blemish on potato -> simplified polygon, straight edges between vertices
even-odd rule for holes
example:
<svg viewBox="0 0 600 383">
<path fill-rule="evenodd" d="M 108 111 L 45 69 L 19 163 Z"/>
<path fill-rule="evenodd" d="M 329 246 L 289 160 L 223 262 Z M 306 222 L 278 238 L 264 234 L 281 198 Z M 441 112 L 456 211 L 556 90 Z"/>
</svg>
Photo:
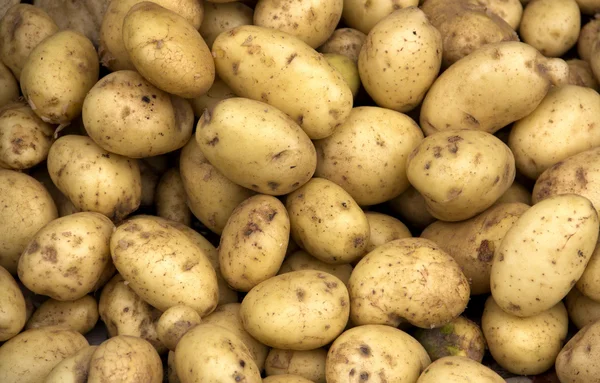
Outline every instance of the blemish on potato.
<svg viewBox="0 0 600 383">
<path fill-rule="evenodd" d="M 576 175 L 577 181 L 583 186 L 581 187 L 586 187 L 588 182 L 586 177 L 586 173 L 584 168 L 580 167 L 576 170 Z"/>
<path fill-rule="evenodd" d="M 209 146 L 213 146 L 213 147 L 218 144 L 219 140 L 219 138 L 218 137 L 214 137 L 214 138 L 207 142 Z"/>
<path fill-rule="evenodd" d="M 372 355 L 370 347 L 368 345 L 364 345 L 364 344 L 359 347 L 360 354 L 364 356 L 369 357 Z"/>
<path fill-rule="evenodd" d="M 248 223 L 244 231 L 244 236 L 248 237 L 249 236 L 256 232 L 262 232 L 262 230 L 256 223 L 252 222 L 251 222 L 249 223 Z"/>
<path fill-rule="evenodd" d="M 478 260 L 479 260 L 483 262 L 489 262 L 493 259 L 494 253 L 494 243 L 487 240 L 482 240 L 484 241 L 481 241 L 480 245 L 477 250 Z"/>
<path fill-rule="evenodd" d="M 363 382 L 368 380 L 369 378 L 369 373 L 365 372 L 361 372 L 360 376 L 359 377 L 360 381 L 362 381 Z"/>
<path fill-rule="evenodd" d="M 238 74 L 239 66 L 240 63 L 239 62 L 235 62 L 233 63 L 232 64 L 232 70 L 234 75 L 237 75 Z"/>
<path fill-rule="evenodd" d="M 511 311 L 520 311 L 521 309 L 520 305 L 515 304 L 511 302 L 510 302 L 508 306 Z"/>
<path fill-rule="evenodd" d="M 433 148 L 434 156 L 436 158 L 441 158 L 442 156 L 441 154 L 442 148 L 438 146 L 437 146 Z"/>
<path fill-rule="evenodd" d="M 40 247 L 38 242 L 34 240 L 29 246 L 28 251 L 27 249 L 27 254 L 31 254 L 39 250 L 39 246 Z"/>
<path fill-rule="evenodd" d="M 298 300 L 298 301 L 302 302 L 304 299 L 305 295 L 305 291 L 302 289 L 297 289 L 296 292 L 296 296 Z"/>
<path fill-rule="evenodd" d="M 276 182 L 272 181 L 269 181 L 267 185 L 272 191 L 276 191 L 279 188 L 280 184 Z"/>
<path fill-rule="evenodd" d="M 57 252 L 55 248 L 50 246 L 45 246 L 41 253 L 44 260 L 54 264 L 57 263 Z"/>
</svg>

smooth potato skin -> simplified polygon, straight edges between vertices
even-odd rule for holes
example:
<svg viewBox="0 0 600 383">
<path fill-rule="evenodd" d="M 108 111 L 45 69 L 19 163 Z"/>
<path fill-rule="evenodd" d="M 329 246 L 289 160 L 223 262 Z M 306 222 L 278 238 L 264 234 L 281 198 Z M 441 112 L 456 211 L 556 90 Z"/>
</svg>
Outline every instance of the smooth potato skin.
<svg viewBox="0 0 600 383">
<path fill-rule="evenodd" d="M 58 301 L 51 299 L 44 302 L 33 314 L 27 323 L 26 329 L 36 328 L 48 326 L 62 326 L 80 333 L 85 334 L 92 330 L 96 324 L 99 318 L 97 301 L 91 295 L 87 295 L 82 298 L 72 301 Z"/>
<path fill-rule="evenodd" d="M 338 278 L 347 286 L 351 274 L 353 269 L 352 265 L 348 264 L 332 264 L 324 262 L 314 257 L 305 251 L 303 250 L 297 250 L 287 255 L 277 274 L 281 274 L 293 271 L 304 270 L 319 270 L 333 275 Z"/>
<path fill-rule="evenodd" d="M 368 211 L 364 213 L 369 223 L 370 231 L 370 237 L 368 246 L 365 250 L 367 253 L 379 246 L 397 239 L 408 238 L 412 237 L 412 234 L 408 228 L 399 220 L 389 215 L 372 211 Z"/>
<path fill-rule="evenodd" d="M 211 49 L 215 39 L 221 33 L 242 25 L 253 25 L 253 16 L 254 10 L 245 4 L 237 1 L 229 3 L 214 3 L 206 2 L 204 5 L 204 18 L 199 31 L 207 45 Z"/>
<path fill-rule="evenodd" d="M 569 316 L 570 321 L 579 329 L 597 321 L 600 319 L 600 303 L 589 298 L 581 293 L 578 288 L 573 288 L 566 297 L 565 303 Z"/>
<path fill-rule="evenodd" d="M 416 383 L 434 383 L 439 382 L 456 383 L 460 383 L 474 379 L 478 382 L 485 383 L 503 383 L 506 381 L 493 370 L 471 359 L 460 356 L 450 356 L 439 359 L 428 366 L 417 380 Z"/>
<path fill-rule="evenodd" d="M 0 61 L 0 108 L 12 101 L 16 101 L 20 93 L 20 89 L 18 83 L 13 75 L 7 66 Z"/>
<path fill-rule="evenodd" d="M 156 330 L 160 341 L 171 351 L 174 351 L 178 342 L 181 338 L 188 330 L 202 322 L 202 321 L 199 315 L 193 308 L 183 305 L 177 305 L 169 308 L 161 315 L 156 326 Z"/>
<path fill-rule="evenodd" d="M 157 216 L 189 226 L 191 222 L 191 212 L 187 205 L 187 197 L 180 173 L 177 168 L 172 168 L 162 176 L 157 186 L 156 193 L 156 206 Z"/>
<path fill-rule="evenodd" d="M 415 7 L 419 4 L 419 0 L 385 0 L 369 3 L 359 0 L 344 0 L 343 17 L 346 24 L 355 29 L 367 35 L 377 23 L 390 14 L 400 9 L 410 7 Z"/>
<path fill-rule="evenodd" d="M 297 351 L 272 348 L 269 353 L 265 362 L 265 370 L 267 377 L 274 376 L 278 376 L 290 374 L 303 377 L 315 383 L 326 383 L 326 372 L 325 368 L 327 355 L 327 350 L 321 348 L 305 351 Z"/>
<path fill-rule="evenodd" d="M 600 245 L 597 244 L 583 273 L 575 285 L 577 289 L 587 297 L 595 301 L 600 302 L 600 279 L 599 275 L 600 265 Z"/>
<path fill-rule="evenodd" d="M 434 222 L 436 219 L 428 210 L 423 195 L 412 186 L 410 186 L 406 191 L 399 196 L 387 202 L 392 211 L 396 214 L 405 222 L 418 229 L 422 230 L 430 224 Z"/>
<path fill-rule="evenodd" d="M 217 77 L 209 90 L 203 95 L 197 98 L 189 99 L 196 117 L 200 118 L 206 109 L 213 110 L 214 106 L 220 101 L 227 98 L 237 97 L 235 94 L 227 84 Z M 236 2 L 235 4 L 242 4 Z"/>
<path fill-rule="evenodd" d="M 358 59 L 361 48 L 366 38 L 366 34 L 355 29 L 349 28 L 341 28 L 335 30 L 326 42 L 322 46 L 318 48 L 318 51 L 322 53 L 334 53 L 341 54 L 346 56 L 356 63 L 358 62 Z"/>
<path fill-rule="evenodd" d="M 593 346 L 599 343 L 600 331 L 600 322 L 596 321 L 579 330 L 565 345 L 557 356 L 555 366 L 557 375 L 561 382 L 568 383 L 578 383 L 597 382 L 600 371 L 597 364 L 594 362 L 598 357 L 598 353 L 597 348 Z"/>
<path fill-rule="evenodd" d="M 519 202 L 531 206 L 532 202 L 531 191 L 527 188 L 518 182 L 514 182 L 497 201 L 493 204 L 495 205 L 503 203 L 514 203 Z"/>
<path fill-rule="evenodd" d="M 521 21 L 523 10 L 523 6 L 520 0 L 481 0 L 472 0 L 473 3 L 484 6 L 493 13 L 500 17 L 515 30 L 517 30 Z"/>
<path fill-rule="evenodd" d="M 90 362 L 93 354 L 97 348 L 97 346 L 87 346 L 89 347 L 84 347 L 71 356 L 65 359 L 55 366 L 49 374 L 45 377 L 44 383 L 86 383 L 89 372 Z"/>
<path fill-rule="evenodd" d="M 17 335 L 24 328 L 27 318 L 26 301 L 18 285 L 12 275 L 4 268 L 0 266 L 0 341 L 5 341 Z"/>
</svg>

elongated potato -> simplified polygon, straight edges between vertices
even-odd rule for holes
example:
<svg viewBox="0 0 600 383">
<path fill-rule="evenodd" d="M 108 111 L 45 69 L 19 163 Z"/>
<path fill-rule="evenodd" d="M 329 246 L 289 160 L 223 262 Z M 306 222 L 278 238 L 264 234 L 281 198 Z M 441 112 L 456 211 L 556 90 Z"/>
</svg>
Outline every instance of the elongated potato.
<svg viewBox="0 0 600 383">
<path fill-rule="evenodd" d="M 323 348 L 318 348 L 313 350 L 301 351 L 285 350 L 272 348 L 269 353 L 265 362 L 265 370 L 267 377 L 272 376 L 277 376 L 291 374 L 303 377 L 315 383 L 326 383 L 326 365 L 327 351 Z"/>
<path fill-rule="evenodd" d="M 156 193 L 156 208 L 158 216 L 166 219 L 184 224 L 189 226 L 191 222 L 191 212 L 187 205 L 187 197 L 181 176 L 178 169 L 172 168 L 162 176 L 157 186 Z"/>
<path fill-rule="evenodd" d="M 590 324 L 600 320 L 600 302 L 591 299 L 581 293 L 578 288 L 573 288 L 566 297 L 565 304 L 571 321 L 576 327 L 580 329 Z"/>
<path fill-rule="evenodd" d="M 253 16 L 254 10 L 241 2 L 235 1 L 228 3 L 212 3 L 208 2 L 204 4 L 204 17 L 201 25 L 199 31 L 201 35 L 204 39 L 208 47 L 211 48 L 217 36 L 221 33 L 242 25 L 253 25 Z"/>
<path fill-rule="evenodd" d="M 304 250 L 297 250 L 286 257 L 279 270 L 278 274 L 281 274 L 293 271 L 306 270 L 317 270 L 325 272 L 335 276 L 341 280 L 347 286 L 348 282 L 353 269 L 350 264 L 330 264 L 322 261 L 312 256 Z"/>
<path fill-rule="evenodd" d="M 355 62 L 358 62 L 358 59 L 361 48 L 366 38 L 366 34 L 355 29 L 349 28 L 341 28 L 335 30 L 328 40 L 317 50 L 322 53 L 334 53 L 341 54 L 346 56 Z"/>
<path fill-rule="evenodd" d="M 381 20 L 393 12 L 403 8 L 411 7 L 415 7 L 419 4 L 419 0 L 384 0 L 373 2 L 367 2 L 359 0 L 344 0 L 343 18 L 346 24 L 355 29 L 367 35 L 373 27 Z"/>
<path fill-rule="evenodd" d="M 59 301 L 50 299 L 41 304 L 36 310 L 28 321 L 26 327 L 28 329 L 49 326 L 63 326 L 67 328 L 78 332 L 84 335 L 93 329 L 97 322 L 99 317 L 98 310 L 98 304 L 92 295 L 87 295 L 79 299 L 71 301 Z"/>
<path fill-rule="evenodd" d="M 24 328 L 27 318 L 26 301 L 17 283 L 10 273 L 0 265 L 0 341 L 5 341 L 17 335 Z"/>
<path fill-rule="evenodd" d="M 97 346 L 87 346 L 89 347 L 84 347 L 71 356 L 65 359 L 55 366 L 49 374 L 45 377 L 44 383 L 80 383 L 87 382 L 87 378 L 90 370 L 90 362 L 93 354 L 97 348 Z"/>
</svg>

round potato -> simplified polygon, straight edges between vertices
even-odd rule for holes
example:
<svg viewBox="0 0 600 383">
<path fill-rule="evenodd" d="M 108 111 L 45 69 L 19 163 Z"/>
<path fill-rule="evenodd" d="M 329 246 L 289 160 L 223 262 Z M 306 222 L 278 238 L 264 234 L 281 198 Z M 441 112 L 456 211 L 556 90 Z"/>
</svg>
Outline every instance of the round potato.
<svg viewBox="0 0 600 383">
<path fill-rule="evenodd" d="M 588 263 L 587 264 L 583 273 L 577 281 L 576 285 L 577 289 L 587 297 L 595 301 L 600 302 L 600 274 L 599 276 L 600 268 L 600 244 L 596 244 L 595 248 Z"/>
<path fill-rule="evenodd" d="M 408 238 L 412 237 L 412 235 L 408 228 L 400 220 L 388 215 L 376 212 L 370 212 L 368 211 L 364 213 L 369 223 L 370 231 L 369 243 L 364 251 L 367 253 L 379 246 L 397 239 Z"/>
<path fill-rule="evenodd" d="M 63 360 L 53 368 L 51 372 L 45 378 L 44 383 L 80 383 L 87 382 L 87 378 L 90 370 L 90 362 L 93 354 L 97 348 L 97 346 L 87 346 L 89 347 L 84 347 L 71 356 Z"/>
<path fill-rule="evenodd" d="M 335 53 L 345 55 L 353 61 L 357 63 L 361 48 L 366 38 L 366 34 L 355 29 L 351 28 L 339 28 L 341 29 L 336 29 L 325 43 L 319 47 L 319 52 L 324 53 Z"/>
<path fill-rule="evenodd" d="M 579 36 L 577 44 L 577 51 L 580 58 L 586 62 L 590 62 L 591 58 L 593 45 L 597 39 L 597 38 L 600 33 L 600 19 L 594 18 L 584 25 L 579 32 Z"/>
<path fill-rule="evenodd" d="M 203 95 L 189 100 L 192 106 L 192 108 L 196 117 L 200 118 L 205 111 L 206 110 L 213 110 L 217 103 L 224 99 L 236 97 L 235 93 L 231 89 L 227 84 L 217 77 L 209 90 Z M 242 4 L 237 2 L 232 4 Z"/>
<path fill-rule="evenodd" d="M 16 100 L 19 96 L 20 92 L 19 86 L 15 78 L 7 66 L 0 61 L 0 108 L 9 103 Z"/>
<path fill-rule="evenodd" d="M 569 84 L 592 88 L 595 92 L 599 90 L 599 86 L 591 68 L 591 66 L 587 61 L 576 59 L 572 59 L 566 61 L 569 66 Z"/>
<path fill-rule="evenodd" d="M 191 222 L 191 212 L 187 205 L 187 197 L 180 173 L 177 168 L 172 168 L 162 176 L 157 186 L 156 193 L 156 206 L 157 216 L 189 226 Z"/>
<path fill-rule="evenodd" d="M 503 383 L 506 381 L 493 370 L 471 359 L 461 356 L 447 356 L 432 363 L 425 369 L 419 378 L 415 383 L 435 383 L 439 382 L 452 383 L 462 383 L 471 380 L 475 380 L 480 383 Z"/>
<path fill-rule="evenodd" d="M 584 383 L 597 381 L 600 373 L 600 369 L 595 361 L 598 359 L 598 351 L 596 345 L 600 340 L 600 322 L 596 321 L 580 330 L 567 342 L 558 355 L 556 359 L 555 369 L 560 382 L 579 383 Z"/>
<path fill-rule="evenodd" d="M 296 250 L 286 257 L 279 270 L 278 274 L 283 274 L 289 272 L 303 270 L 317 270 L 325 272 L 335 276 L 339 279 L 347 286 L 353 267 L 349 264 L 332 264 L 326 263 L 312 256 L 304 250 Z"/>
<path fill-rule="evenodd" d="M 343 13 L 342 15 L 345 23 L 349 26 L 367 35 L 374 26 L 387 16 L 397 10 L 409 7 L 415 7 L 419 4 L 419 0 L 387 0 L 372 2 L 367 2 L 359 0 L 344 0 Z"/>
<path fill-rule="evenodd" d="M 17 335 L 24 328 L 27 318 L 27 309 L 25 299 L 17 283 L 10 273 L 0 265 L 0 342 L 3 342 Z"/>
<path fill-rule="evenodd" d="M 323 348 L 318 348 L 313 350 L 301 351 L 285 350 L 272 348 L 269 353 L 265 362 L 265 370 L 267 377 L 272 376 L 279 376 L 289 374 L 302 377 L 314 383 L 326 383 L 326 365 L 327 351 Z"/>
<path fill-rule="evenodd" d="M 204 4 L 204 17 L 199 32 L 204 39 L 208 47 L 211 48 L 217 36 L 221 33 L 242 25 L 253 25 L 253 16 L 254 10 L 241 2 L 236 1 L 228 3 L 212 3 L 208 2 Z"/>
<path fill-rule="evenodd" d="M 600 303 L 589 298 L 581 293 L 578 288 L 573 288 L 566 297 L 565 304 L 571 321 L 576 327 L 580 329 L 600 319 Z"/>
<path fill-rule="evenodd" d="M 201 323 L 201 319 L 198 313 L 193 308 L 183 305 L 177 305 L 169 308 L 161 315 L 156 326 L 156 329 L 159 339 L 169 350 L 174 351 L 178 342 L 187 331 L 193 327 Z"/>
<path fill-rule="evenodd" d="M 423 229 L 436 220 L 436 219 L 428 210 L 424 197 L 414 187 L 410 186 L 406 191 L 399 196 L 389 201 L 388 205 L 392 210 L 401 217 L 403 222 L 405 222 L 418 229 Z"/>
<path fill-rule="evenodd" d="M 99 318 L 98 309 L 98 304 L 92 295 L 87 295 L 79 299 L 71 301 L 59 301 L 52 299 L 47 300 L 39 306 L 27 322 L 26 329 L 36 328 L 48 326 L 62 326 L 66 328 L 80 333 L 85 334 L 92 330 Z"/>
</svg>

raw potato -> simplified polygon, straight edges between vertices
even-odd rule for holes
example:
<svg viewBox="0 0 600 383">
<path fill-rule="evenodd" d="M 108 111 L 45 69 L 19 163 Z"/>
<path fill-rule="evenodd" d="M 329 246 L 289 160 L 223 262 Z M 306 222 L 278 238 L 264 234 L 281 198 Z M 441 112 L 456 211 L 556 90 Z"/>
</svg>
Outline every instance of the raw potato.
<svg viewBox="0 0 600 383">
<path fill-rule="evenodd" d="M 196 117 L 200 118 L 205 111 L 206 110 L 213 110 L 217 103 L 224 99 L 236 97 L 235 93 L 231 89 L 227 84 L 217 77 L 209 90 L 203 95 L 197 98 L 189 99 Z M 231 4 L 241 4 L 236 2 Z M 209 7 L 212 4 L 208 4 Z"/>
<path fill-rule="evenodd" d="M 591 61 L 592 51 L 593 46 L 597 38 L 600 33 L 600 19 L 594 18 L 584 25 L 579 32 L 579 36 L 577 44 L 577 51 L 580 58 L 585 61 L 589 62 Z"/>
<path fill-rule="evenodd" d="M 587 61 L 576 59 L 566 61 L 569 66 L 569 84 L 574 85 L 582 86 L 591 88 L 596 91 L 600 89 L 597 81 L 592 71 L 591 66 Z"/>
<path fill-rule="evenodd" d="M 523 11 L 523 6 L 520 0 L 469 0 L 474 4 L 482 5 L 487 9 L 501 18 L 515 30 L 517 30 L 521 20 Z"/>
<path fill-rule="evenodd" d="M 302 377 L 316 383 L 326 383 L 326 365 L 327 351 L 323 348 L 319 348 L 312 350 L 302 351 L 284 350 L 274 348 L 270 350 L 265 363 L 265 370 L 267 377 L 272 376 L 278 376 L 290 374 Z"/>
<path fill-rule="evenodd" d="M 376 212 L 372 212 L 366 211 L 365 215 L 368 221 L 370 229 L 370 236 L 369 243 L 365 249 L 366 253 L 370 252 L 379 246 L 397 239 L 408 238 L 412 237 L 412 235 L 408 228 L 399 220 L 391 216 Z"/>
<path fill-rule="evenodd" d="M 137 162 L 140 169 L 141 183 L 142 192 L 140 206 L 145 207 L 153 206 L 154 204 L 156 187 L 161 176 L 155 172 L 145 161 L 141 160 Z"/>
<path fill-rule="evenodd" d="M 323 178 L 312 178 L 307 184 L 287 196 L 286 205 L 290 218 L 292 239 L 302 248 L 321 261 L 332 264 L 339 264 L 350 263 L 360 258 L 364 253 L 369 243 L 370 230 L 367 218 L 362 210 L 349 194 L 343 188 L 332 182 Z"/>
<path fill-rule="evenodd" d="M 333 53 L 324 53 L 323 56 L 329 64 L 335 68 L 342 76 L 344 80 L 350 88 L 354 97 L 356 97 L 359 91 L 361 84 L 357 63 L 346 56 L 341 54 Z"/>
<path fill-rule="evenodd" d="M 201 323 L 201 319 L 198 313 L 193 308 L 183 305 L 177 305 L 171 307 L 164 312 L 158 321 L 156 329 L 159 339 L 169 350 L 174 351 L 178 342 L 187 331 L 193 327 Z"/>
<path fill-rule="evenodd" d="M 98 56 L 94 47 L 89 39 L 75 31 L 66 30 L 58 32 L 44 40 L 31 51 L 23 67 L 20 78 L 20 84 L 23 95 L 36 114 L 44 121 L 54 124 L 67 124 L 80 115 L 86 94 L 98 80 L 99 70 Z"/>
<path fill-rule="evenodd" d="M 600 302 L 600 244 L 597 244 L 586 267 L 581 277 L 577 280 L 576 287 L 587 297 L 595 301 Z"/>
<path fill-rule="evenodd" d="M 427 206 L 423 197 L 412 185 L 406 191 L 399 196 L 389 201 L 390 208 L 401 217 L 403 221 L 418 229 L 422 230 L 437 219 L 427 210 Z"/>
<path fill-rule="evenodd" d="M 479 383 L 503 383 L 506 381 L 493 370 L 471 359 L 461 356 L 449 356 L 438 360 L 429 365 L 423 372 L 416 383 L 436 383 L 440 382 L 449 383 L 461 383 L 471 381 L 475 381 Z"/>
<path fill-rule="evenodd" d="M 213 110 L 206 110 L 198 122 L 195 138 L 206 159 L 225 176 L 235 183 L 263 194 L 276 195 L 288 194 L 305 184 L 313 176 L 316 166 L 317 158 L 314 146 L 310 139 L 297 123 L 281 111 L 272 106 L 262 102 L 240 97 L 226 99 L 218 103 Z"/>
<path fill-rule="evenodd" d="M 102 213 L 116 222 L 120 221 L 139 207 L 141 200 L 141 179 L 139 166 L 136 160 L 110 153 L 96 145 L 91 138 L 84 136 L 67 135 L 60 138 L 51 146 L 48 156 L 47 165 L 52 180 L 59 190 L 70 199 L 77 209 L 82 210 Z"/>
<path fill-rule="evenodd" d="M 65 359 L 55 366 L 49 374 L 45 377 L 44 383 L 86 383 L 90 367 L 90 362 L 93 354 L 97 348 L 97 346 L 87 346 L 89 347 L 84 347 L 71 356 Z"/>
<path fill-rule="evenodd" d="M 352 108 L 353 98 L 351 90 L 337 70 L 329 65 L 321 55 L 301 40 L 284 32 L 257 26 L 239 26 L 219 35 L 215 41 L 212 49 L 217 72 L 220 78 L 227 83 L 238 96 L 263 101 L 281 110 L 298 123 L 311 139 L 320 139 L 331 135 L 337 126 L 347 118 Z"/>
<path fill-rule="evenodd" d="M 253 17 L 254 25 L 270 28 L 285 32 L 298 38 L 310 46 L 315 49 L 321 45 L 331 36 L 339 22 L 342 15 L 342 10 L 344 6 L 344 0 L 311 0 L 299 2 L 292 0 L 259 0 L 255 8 Z"/>
<path fill-rule="evenodd" d="M 350 309 L 348 291 L 342 281 L 328 273 L 312 270 L 304 270 L 286 273 L 271 278 L 253 288 L 245 297 L 241 305 L 240 312 L 244 327 L 248 333 L 265 345 L 277 348 L 296 350 L 309 350 L 321 347 L 333 341 L 344 329 L 347 323 Z"/>
<path fill-rule="evenodd" d="M 345 55 L 353 61 L 357 63 L 361 48 L 366 38 L 366 34 L 355 29 L 349 28 L 339 28 L 341 29 L 336 29 L 326 42 L 319 48 L 319 52 L 324 53 L 335 53 Z"/>
<path fill-rule="evenodd" d="M 514 181 L 513 183 L 497 201 L 493 204 L 495 205 L 503 203 L 512 203 L 519 202 L 528 205 L 532 205 L 531 198 L 531 192 L 521 184 Z"/>
<path fill-rule="evenodd" d="M 581 17 L 578 5 L 575 0 L 534 0 L 527 4 L 523 12 L 519 31 L 522 41 L 530 45 L 538 50 L 544 55 L 548 57 L 557 57 L 561 56 L 577 43 L 580 29 Z"/>
<path fill-rule="evenodd" d="M 143 381 L 149 383 L 162 383 L 163 379 L 163 371 L 161 359 L 150 343 L 143 339 L 130 336 L 120 335 L 107 340 L 97 347 L 91 358 L 87 383 L 135 383 Z"/>
<path fill-rule="evenodd" d="M 77 332 L 58 327 L 45 327 L 25 331 L 4 343 L 0 348 L 0 381 L 5 382 L 34 383 L 43 382 L 45 378 L 57 364 L 74 354 L 79 350 L 89 345 L 84 336 Z"/>
<path fill-rule="evenodd" d="M 191 139 L 194 122 L 193 111 L 189 102 L 178 97 L 166 93 L 154 86 L 138 73 L 133 71 L 119 71 L 108 74 L 95 84 L 84 100 L 82 116 L 86 132 L 102 148 L 113 153 L 133 158 L 156 156 L 170 152 L 182 147 Z"/>
<path fill-rule="evenodd" d="M 25 102 L 15 102 L 5 105 L 0 111 L 0 167 L 18 170 L 28 169 L 40 163 L 46 159 L 53 140 L 54 127 L 42 121 Z"/>
<path fill-rule="evenodd" d="M 560 59 L 549 59 L 544 57 L 535 49 L 526 44 L 518 42 L 503 42 L 484 46 L 451 66 L 438 77 L 424 99 L 420 113 L 420 125 L 426 135 L 442 130 L 465 129 L 480 130 L 493 133 L 513 122 L 525 117 L 535 110 L 552 85 L 565 84 L 568 80 L 568 64 Z"/>
<path fill-rule="evenodd" d="M 587 297 L 580 292 L 578 288 L 573 288 L 566 297 L 565 303 L 571 322 L 579 329 L 597 321 L 600 319 L 600 302 L 595 301 Z"/>
<path fill-rule="evenodd" d="M 168 383 L 181 383 L 177 375 L 175 363 L 175 352 L 173 351 L 169 351 L 168 355 L 167 366 L 167 375 Z"/>
<path fill-rule="evenodd" d="M 439 73 L 442 59 L 442 37 L 440 33 L 429 21 L 425 13 L 416 7 L 410 7 L 393 13 L 382 20 L 370 31 L 360 51 L 358 65 L 361 81 L 367 92 L 379 106 L 402 112 L 410 111 L 419 105 Z"/>
<path fill-rule="evenodd" d="M 555 366 L 557 375 L 561 382 L 570 383 L 586 383 L 597 382 L 600 373 L 600 369 L 596 361 L 598 357 L 598 349 L 596 346 L 600 340 L 600 322 L 597 321 L 579 330 L 562 349 L 557 357 Z"/>
<path fill-rule="evenodd" d="M 172 168 L 161 177 L 156 190 L 156 206 L 157 216 L 189 226 L 191 222 L 191 212 L 187 205 L 187 197 L 180 173 L 177 168 Z"/>
<path fill-rule="evenodd" d="M 464 130 L 448 131 L 444 130 L 426 137 L 410 155 L 407 162 L 407 175 L 409 182 L 424 196 L 428 211 L 438 219 L 446 221 L 459 221 L 471 218 L 487 209 L 510 187 L 515 177 L 515 164 L 513 155 L 508 146 L 495 136 L 485 132 L 473 130 Z"/>
<path fill-rule="evenodd" d="M 10 69 L 17 80 L 20 79 L 22 70 L 29 55 L 34 48 L 43 40 L 59 31 L 58 26 L 44 10 L 29 4 L 18 4 L 8 9 L 4 16 L 0 21 L 0 58 L 4 64 Z"/>
<path fill-rule="evenodd" d="M 17 266 L 19 258 L 33 236 L 44 226 L 58 216 L 57 209 L 51 196 L 41 183 L 32 177 L 15 171 L 0 169 L 0 206 L 4 206 L 0 211 L 0 265 L 13 274 L 17 274 Z"/>
<path fill-rule="evenodd" d="M 126 15 L 123 22 L 123 42 L 130 59 L 137 71 L 152 84 L 166 92 L 185 98 L 191 98 L 201 96 L 211 87 L 215 77 L 215 67 L 210 51 L 197 29 L 182 16 L 148 0 L 134 5 Z"/>
<path fill-rule="evenodd" d="M 344 20 L 347 25 L 367 35 L 373 27 L 388 15 L 400 9 L 411 7 L 415 7 L 419 4 L 419 0 L 386 0 L 371 2 L 366 2 L 363 0 L 344 0 L 343 14 L 342 15 Z"/>
<path fill-rule="evenodd" d="M 350 264 L 332 264 L 326 263 L 312 256 L 304 250 L 297 250 L 286 257 L 279 270 L 278 274 L 283 274 L 289 272 L 303 270 L 319 270 L 333 275 L 339 279 L 347 286 L 351 274 L 353 269 Z"/>
<path fill-rule="evenodd" d="M 0 19 L 3 17 L 8 9 L 16 4 L 20 4 L 20 0 L 7 0 L 0 4 Z"/>
<path fill-rule="evenodd" d="M 600 12 L 600 3 L 596 0 L 576 0 L 577 3 L 582 13 L 588 15 L 594 15 Z"/>
<path fill-rule="evenodd" d="M 560 302 L 550 309 L 533 316 L 525 318 L 517 317 L 502 310 L 491 296 L 486 301 L 482 319 L 482 329 L 490 351 L 495 361 L 506 370 L 518 375 L 534 375 L 539 374 L 547 370 L 553 365 L 567 335 L 568 325 L 568 315 L 564 304 Z"/>
<path fill-rule="evenodd" d="M 264 383 L 314 383 L 312 381 L 300 376 L 296 375 L 287 374 L 285 375 L 279 375 L 267 377 L 261 381 Z"/>
<path fill-rule="evenodd" d="M 211 48 L 217 36 L 221 33 L 242 25 L 253 25 L 253 16 L 254 10 L 248 6 L 238 1 L 227 3 L 212 3 L 208 2 L 204 4 L 204 17 L 199 32 L 204 39 L 209 49 Z"/>
<path fill-rule="evenodd" d="M 7 66 L 0 61 L 0 108 L 9 103 L 16 100 L 19 96 L 20 90 L 19 86 L 15 78 L 12 73 Z"/>
<path fill-rule="evenodd" d="M 74 331 L 85 334 L 92 330 L 99 318 L 98 309 L 98 304 L 92 295 L 87 295 L 79 299 L 72 301 L 59 301 L 52 299 L 47 300 L 43 303 L 37 309 L 27 323 L 26 329 L 36 328 L 48 326 L 62 326 Z"/>
<path fill-rule="evenodd" d="M 591 52 L 590 64 L 592 71 L 594 75 L 597 80 L 600 79 L 600 39 L 596 39 L 592 47 Z"/>
<path fill-rule="evenodd" d="M 377 325 L 366 325 L 356 327 L 346 331 L 333 342 L 327 356 L 326 375 L 328 383 L 339 383 L 353 381 L 363 381 L 373 380 L 380 382 L 413 383 L 431 362 L 424 348 L 413 338 L 403 331 L 389 326 Z M 353 377 L 358 376 L 360 380 Z"/>
<path fill-rule="evenodd" d="M 406 238 L 393 241 L 380 246 L 368 254 L 355 266 L 349 282 L 349 289 L 351 300 L 351 320 L 355 325 L 378 324 L 387 325 L 396 327 L 405 321 L 417 327 L 424 328 L 441 327 L 459 316 L 464 310 L 469 300 L 469 284 L 456 261 L 432 241 L 422 238 Z"/>
<path fill-rule="evenodd" d="M 406 173 L 406 163 L 410 153 L 423 141 L 423 133 L 415 122 L 405 114 L 379 107 L 359 107 L 353 108 L 348 119 L 339 126 L 331 136 L 314 142 L 318 159 L 315 175 L 329 180 L 341 186 L 360 206 L 373 205 L 390 200 L 407 190 L 410 185 Z"/>
<path fill-rule="evenodd" d="M 10 273 L 0 265 L 0 343 L 8 340 L 20 333 L 25 325 L 27 318 L 27 309 L 25 299 L 17 283 Z"/>
<path fill-rule="evenodd" d="M 454 258 L 469 281 L 472 295 L 486 294 L 490 292 L 490 277 L 493 258 L 508 230 L 512 227 L 522 214 L 528 210 L 529 206 L 522 203 L 516 202 L 492 206 L 479 215 L 461 222 L 452 222 L 436 221 L 427 227 L 420 236 L 438 243 L 442 249 Z"/>
</svg>

